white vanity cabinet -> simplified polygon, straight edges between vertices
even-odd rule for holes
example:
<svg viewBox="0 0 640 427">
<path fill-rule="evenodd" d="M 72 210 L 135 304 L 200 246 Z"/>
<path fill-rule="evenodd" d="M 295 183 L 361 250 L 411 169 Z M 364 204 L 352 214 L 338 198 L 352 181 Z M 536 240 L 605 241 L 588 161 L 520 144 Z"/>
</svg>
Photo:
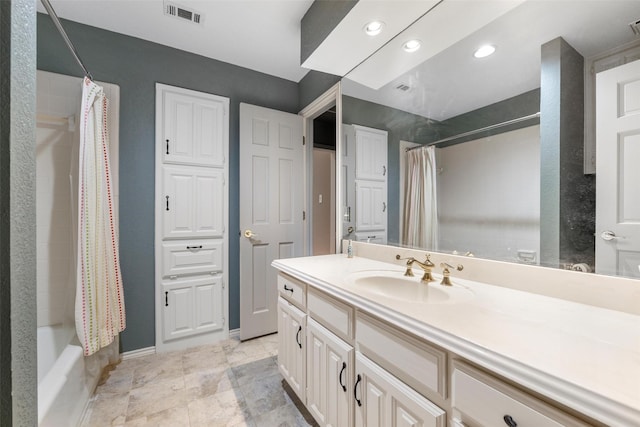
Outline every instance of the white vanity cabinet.
<svg viewBox="0 0 640 427">
<path fill-rule="evenodd" d="M 452 392 L 453 422 L 454 426 L 507 426 L 511 427 L 520 426 L 553 427 L 584 427 L 588 425 L 561 411 L 461 361 L 454 361 L 454 369 L 452 375 Z"/>
<path fill-rule="evenodd" d="M 367 358 L 361 352 L 356 352 L 356 378 L 354 388 L 354 398 L 356 405 L 355 426 L 360 427 L 402 427 L 406 426 L 445 427 L 446 423 L 446 412 L 378 365 Z"/>
<path fill-rule="evenodd" d="M 351 427 L 353 422 L 351 388 L 353 371 L 353 347 L 345 342 L 309 316 L 307 320 L 307 402 L 306 406 L 319 425 L 329 427 Z"/>
<path fill-rule="evenodd" d="M 278 364 L 279 370 L 285 380 L 286 380 L 303 404 L 306 402 L 306 362 L 305 358 L 306 352 L 306 326 L 307 314 L 302 311 L 280 296 L 278 299 L 278 335 L 279 339 L 278 354 Z"/>
</svg>

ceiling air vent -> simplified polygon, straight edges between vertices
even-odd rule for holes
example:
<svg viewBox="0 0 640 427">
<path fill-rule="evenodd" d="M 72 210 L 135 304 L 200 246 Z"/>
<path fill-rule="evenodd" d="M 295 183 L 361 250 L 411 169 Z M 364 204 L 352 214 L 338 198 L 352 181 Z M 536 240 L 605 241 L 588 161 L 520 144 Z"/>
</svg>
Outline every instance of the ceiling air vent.
<svg viewBox="0 0 640 427">
<path fill-rule="evenodd" d="M 396 87 L 396 89 L 401 91 L 406 92 L 410 90 L 410 86 L 404 83 L 399 83 Z"/>
<path fill-rule="evenodd" d="M 182 20 L 186 20 L 200 25 L 202 19 L 202 15 L 192 9 L 181 6 L 170 2 L 164 1 L 164 11 L 165 15 L 171 16 Z"/>
<path fill-rule="evenodd" d="M 636 35 L 640 35 L 640 20 L 635 20 L 635 21 L 630 23 L 629 25 L 634 33 Z"/>
</svg>

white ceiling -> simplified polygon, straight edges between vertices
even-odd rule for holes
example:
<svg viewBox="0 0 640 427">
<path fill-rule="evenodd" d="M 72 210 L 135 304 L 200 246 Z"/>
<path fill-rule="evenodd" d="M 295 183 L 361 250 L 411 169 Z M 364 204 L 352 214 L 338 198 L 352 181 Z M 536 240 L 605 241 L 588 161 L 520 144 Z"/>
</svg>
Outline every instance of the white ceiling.
<svg viewBox="0 0 640 427">
<path fill-rule="evenodd" d="M 202 20 L 200 25 L 164 14 L 163 0 L 51 0 L 51 4 L 59 17 L 154 42 L 297 82 L 308 72 L 300 66 L 300 21 L 314 0 L 176 0 L 171 3 L 202 13 Z M 46 12 L 38 1 L 38 11 Z"/>
<path fill-rule="evenodd" d="M 404 74 L 387 75 L 387 84 L 376 91 L 362 84 L 367 79 L 358 79 L 359 67 L 343 81 L 343 93 L 352 96 L 438 120 L 444 120 L 540 87 L 540 49 L 542 44 L 561 36 L 586 58 L 640 38 L 634 35 L 628 24 L 640 18 L 640 0 L 528 0 L 521 5 Z M 495 55 L 479 60 L 473 57 L 473 53 L 481 44 L 493 43 L 498 47 Z M 403 69 L 398 59 L 376 58 L 378 54 L 384 54 L 383 48 L 360 67 L 367 67 L 369 61 L 379 64 L 394 64 L 397 69 Z M 420 36 L 424 42 L 443 35 L 424 32 Z M 410 90 L 405 93 L 395 88 L 401 83 L 411 86 Z M 379 76 L 383 71 L 382 66 L 374 66 L 370 72 Z M 454 28 L 459 22 L 448 22 Z M 434 10 L 451 0 L 446 0 Z M 430 12 L 422 19 L 429 18 Z"/>
</svg>

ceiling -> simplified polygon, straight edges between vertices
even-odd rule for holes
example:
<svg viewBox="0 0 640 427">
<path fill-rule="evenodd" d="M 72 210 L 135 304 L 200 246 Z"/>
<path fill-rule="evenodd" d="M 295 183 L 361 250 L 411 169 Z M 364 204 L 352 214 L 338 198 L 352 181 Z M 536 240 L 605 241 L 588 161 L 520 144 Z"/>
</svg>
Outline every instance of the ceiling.
<svg viewBox="0 0 640 427">
<path fill-rule="evenodd" d="M 51 0 L 51 4 L 59 17 L 100 28 L 128 35 L 197 54 L 297 82 L 309 71 L 300 67 L 300 21 L 314 0 L 179 0 L 170 2 L 186 9 L 190 9 L 201 14 L 202 18 L 199 24 L 164 14 L 164 0 Z M 46 13 L 39 1 L 37 11 Z"/>
<path fill-rule="evenodd" d="M 528 0 L 463 39 L 458 37 L 450 47 L 423 58 L 421 63 L 408 71 L 399 57 L 386 49 L 390 43 L 358 67 L 343 80 L 343 93 L 440 121 L 450 118 L 540 87 L 541 45 L 560 36 L 586 58 L 633 41 L 640 41 L 628 24 L 640 18 L 640 0 Z M 450 29 L 429 25 L 418 35 L 423 42 L 440 38 L 445 34 L 455 38 L 459 32 L 457 28 L 465 19 L 448 20 Z M 478 60 L 472 54 L 481 44 L 492 43 L 498 47 L 494 55 Z M 420 19 L 428 20 L 438 9 L 450 4 L 450 0 L 446 0 Z M 394 40 L 403 40 L 413 34 L 410 28 Z M 396 89 L 401 83 L 411 88 L 406 92 Z M 400 70 L 393 73 L 382 76 L 389 69 Z M 454 0 L 460 4 L 470 0 Z M 438 34 L 428 32 L 437 28 Z M 371 87 L 378 87 L 383 81 L 379 91 Z M 489 4 L 493 0 L 481 0 Z M 374 75 L 372 80 L 367 73 Z"/>
</svg>

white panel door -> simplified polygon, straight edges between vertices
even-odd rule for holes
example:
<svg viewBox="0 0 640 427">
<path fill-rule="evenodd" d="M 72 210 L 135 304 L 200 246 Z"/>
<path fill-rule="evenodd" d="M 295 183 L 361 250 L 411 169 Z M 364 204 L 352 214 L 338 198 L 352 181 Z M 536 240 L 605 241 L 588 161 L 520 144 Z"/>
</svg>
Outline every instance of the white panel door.
<svg viewBox="0 0 640 427">
<path fill-rule="evenodd" d="M 159 93 L 163 98 L 163 113 L 164 117 L 163 132 L 163 162 L 168 163 L 175 163 L 206 166 L 223 166 L 225 162 L 224 145 L 227 139 L 226 114 L 228 99 L 211 95 L 163 86 L 166 88 Z"/>
<path fill-rule="evenodd" d="M 385 131 L 354 125 L 356 145 L 356 178 L 370 180 L 386 180 L 387 170 L 387 132 Z"/>
<path fill-rule="evenodd" d="M 277 328 L 276 304 L 277 299 L 276 272 L 270 262 L 277 259 L 303 255 L 303 165 L 302 118 L 296 115 L 246 104 L 240 104 L 240 224 L 241 228 L 240 247 L 240 338 L 243 340 L 275 332 Z"/>
<path fill-rule="evenodd" d="M 354 397 L 356 401 L 356 426 L 363 427 L 379 426 L 384 427 L 444 427 L 447 413 L 360 353 L 356 351 L 356 376 L 354 388 Z"/>
<path fill-rule="evenodd" d="M 386 230 L 387 222 L 387 186 L 386 182 L 376 181 L 368 181 L 356 180 L 356 231 L 360 232 L 370 230 Z"/>
<path fill-rule="evenodd" d="M 308 316 L 307 321 L 307 408 L 320 426 L 333 427 L 349 427 L 353 425 L 351 389 L 353 368 L 353 347 L 346 343 L 314 320 Z"/>
<path fill-rule="evenodd" d="M 596 273 L 611 274 L 640 278 L 640 193 L 637 189 L 640 178 L 640 60 L 597 74 L 596 93 L 597 104 L 596 118 L 596 158 L 597 166 L 596 195 Z"/>
<path fill-rule="evenodd" d="M 288 302 L 283 298 L 279 296 L 277 309 L 278 317 L 278 333 L 279 335 L 278 362 L 279 371 L 303 403 L 305 405 L 306 377 L 306 362 L 305 357 L 306 347 L 305 343 L 306 333 L 306 323 L 307 315 Z"/>
<path fill-rule="evenodd" d="M 163 197 L 162 201 L 163 221 L 163 239 L 210 237 L 222 237 L 224 233 L 224 207 L 223 200 L 224 176 L 223 171 L 211 168 L 171 166 L 163 166 Z"/>
</svg>

